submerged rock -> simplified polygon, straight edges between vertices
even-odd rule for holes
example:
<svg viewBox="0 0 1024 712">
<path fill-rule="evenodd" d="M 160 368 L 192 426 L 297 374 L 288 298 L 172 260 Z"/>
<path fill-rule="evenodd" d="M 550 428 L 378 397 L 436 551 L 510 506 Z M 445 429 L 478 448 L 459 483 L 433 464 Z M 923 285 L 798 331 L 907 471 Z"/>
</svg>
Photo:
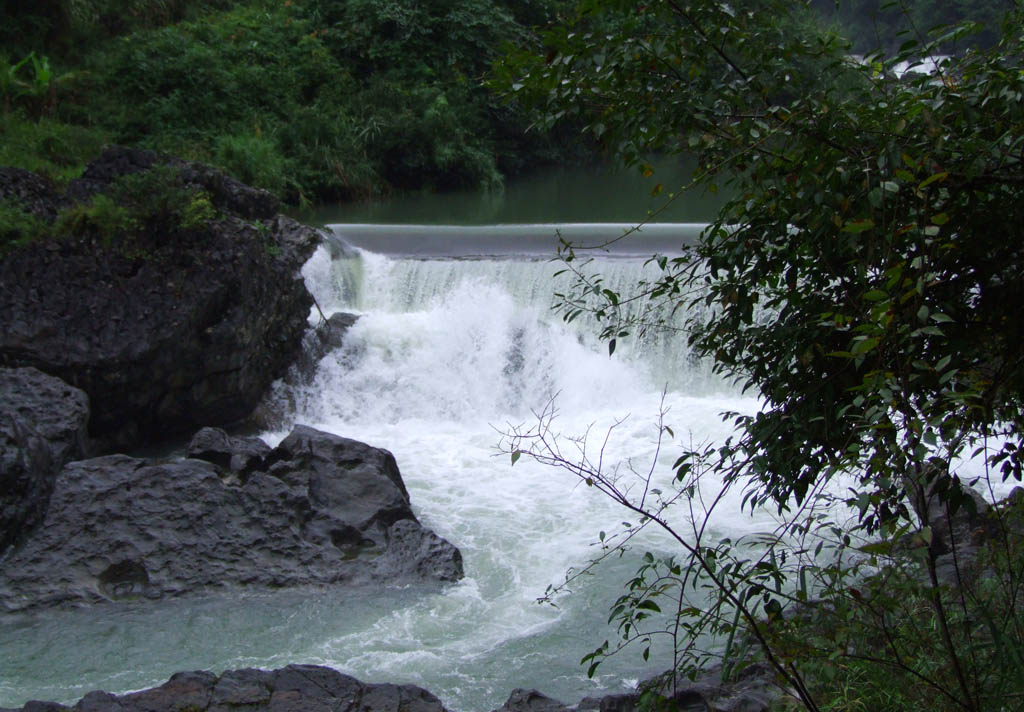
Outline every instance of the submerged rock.
<svg viewBox="0 0 1024 712">
<path fill-rule="evenodd" d="M 0 369 L 0 554 L 42 520 L 58 472 L 65 462 L 84 456 L 87 444 L 86 429 L 89 414 L 88 399 L 82 391 L 32 368 Z"/>
<path fill-rule="evenodd" d="M 12 550 L 0 569 L 0 607 L 9 611 L 126 599 L 156 599 L 230 587 L 274 588 L 311 585 L 372 585 L 455 581 L 463 575 L 461 554 L 456 548 L 417 522 L 394 458 L 389 452 L 298 425 L 279 446 L 258 459 L 242 457 L 255 446 L 246 438 L 227 443 L 228 454 L 204 446 L 193 453 L 206 458 L 157 463 L 117 454 L 70 463 L 59 473 L 45 518 L 28 541 Z"/>
<path fill-rule="evenodd" d="M 277 214 L 277 200 L 268 193 L 248 187 L 208 167 L 184 163 L 149 152 L 114 147 L 106 152 L 70 185 L 66 196 L 46 196 L 46 183 L 29 173 L 6 170 L 0 177 L 0 197 L 12 196 L 43 217 L 52 217 L 56 204 L 88 201 L 119 178 L 164 163 L 177 167 L 187 190 L 204 192 L 219 211 L 216 218 L 188 227 L 181 225 L 130 236 L 88 233 L 35 241 L 6 255 L 0 263 L 0 366 L 33 366 L 86 391 L 92 404 L 91 435 L 108 443 L 108 450 L 135 446 L 207 425 L 228 425 L 247 417 L 274 378 L 280 376 L 298 353 L 312 303 L 298 270 L 321 239 L 317 231 Z"/>
<path fill-rule="evenodd" d="M 54 703 L 29 702 L 21 709 L 25 712 L 195 712 L 225 712 L 244 709 L 248 712 L 328 712 L 446 712 L 440 700 L 426 690 L 412 685 L 368 684 L 325 667 L 308 665 L 292 665 L 273 671 L 246 669 L 228 671 L 219 676 L 209 672 L 185 672 L 176 674 L 159 687 L 119 696 L 103 692 L 91 692 L 71 708 Z"/>
</svg>

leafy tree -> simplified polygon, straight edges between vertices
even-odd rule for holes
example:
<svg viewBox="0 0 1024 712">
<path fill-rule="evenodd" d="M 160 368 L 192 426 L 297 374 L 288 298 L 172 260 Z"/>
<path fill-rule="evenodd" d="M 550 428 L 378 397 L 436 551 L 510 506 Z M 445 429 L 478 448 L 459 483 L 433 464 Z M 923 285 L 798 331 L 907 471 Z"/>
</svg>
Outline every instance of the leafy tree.
<svg viewBox="0 0 1024 712">
<path fill-rule="evenodd" d="M 904 34 L 898 52 L 854 59 L 840 36 L 818 30 L 805 5 L 766 0 L 743 4 L 658 0 L 638 6 L 621 0 L 583 0 L 574 23 L 548 31 L 542 50 L 522 49 L 499 67 L 497 82 L 513 100 L 533 107 L 542 126 L 573 117 L 626 162 L 641 164 L 653 152 L 693 153 L 699 164 L 691 186 L 713 190 L 728 183 L 735 197 L 683 257 L 654 256 L 662 273 L 630 294 L 613 293 L 578 264 L 581 247 L 566 244 L 562 256 L 579 277 L 576 291 L 562 295 L 567 319 L 588 309 L 604 320 L 609 345 L 631 332 L 669 326 L 681 314 L 695 351 L 714 360 L 715 369 L 763 398 L 762 410 L 754 416 L 733 416 L 739 433 L 712 453 L 685 453 L 676 464 L 681 486 L 699 464 L 709 465 L 729 483 L 746 487 L 746 503 L 798 514 L 815 502 L 838 475 L 853 481 L 845 502 L 857 511 L 860 531 L 892 538 L 910 524 L 928 541 L 936 521 L 927 506 L 913 506 L 936 492 L 955 510 L 964 501 L 952 479 L 962 459 L 976 452 L 994 476 L 1020 478 L 1024 415 L 1024 326 L 1018 305 L 1024 296 L 1024 102 L 1023 14 L 1008 15 L 998 44 L 948 57 L 931 74 L 897 71 L 965 42 L 978 27 L 968 23 L 933 35 Z M 931 608 L 957 705 L 974 711 L 988 704 L 968 669 L 974 647 L 960 648 L 940 589 L 934 550 L 920 560 L 931 587 L 919 593 Z M 692 558 L 757 632 L 757 610 L 771 618 L 779 611 L 765 581 L 726 578 L 701 546 L 685 545 Z M 783 570 L 758 557 L 734 561 L 741 571 L 769 570 L 784 580 Z M 520 432 L 509 448 L 544 457 Z M 816 523 L 796 517 L 786 534 L 807 534 Z M 736 592 L 741 583 L 755 600 L 764 592 L 763 607 L 751 606 Z M 665 526 L 659 505 L 640 512 Z M 777 669 L 791 685 L 800 683 L 779 660 Z M 620 616 L 643 612 L 635 604 L 617 609 Z M 588 483 L 602 483 L 600 472 L 587 472 Z"/>
</svg>

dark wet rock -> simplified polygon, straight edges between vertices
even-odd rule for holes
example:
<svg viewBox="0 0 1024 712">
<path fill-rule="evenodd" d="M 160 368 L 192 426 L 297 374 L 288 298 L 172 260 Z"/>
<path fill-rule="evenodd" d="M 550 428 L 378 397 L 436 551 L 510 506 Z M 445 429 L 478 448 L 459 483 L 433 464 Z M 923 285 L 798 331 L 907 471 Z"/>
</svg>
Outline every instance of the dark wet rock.
<svg viewBox="0 0 1024 712">
<path fill-rule="evenodd" d="M 209 461 L 223 469 L 244 478 L 254 470 L 262 467 L 271 449 L 265 442 L 256 437 L 233 437 L 222 429 L 208 427 L 202 429 L 194 435 L 188 446 L 187 457 Z"/>
<path fill-rule="evenodd" d="M 599 697 L 587 697 L 572 709 L 581 712 L 594 710 L 600 712 L 634 712 L 642 708 L 642 695 L 653 694 L 662 701 L 658 709 L 671 709 L 677 712 L 768 712 L 774 702 L 783 696 L 783 691 L 775 682 L 775 674 L 766 663 L 755 663 L 744 667 L 733 679 L 722 681 L 722 669 L 720 665 L 710 668 L 694 681 L 670 671 L 639 684 L 637 692 L 612 694 Z M 551 707 L 552 712 L 567 708 Z"/>
<path fill-rule="evenodd" d="M 325 324 L 316 332 L 326 352 L 332 350 L 340 348 L 343 344 L 345 334 L 355 323 L 359 319 L 359 315 L 342 312 L 333 314 L 327 319 Z"/>
<path fill-rule="evenodd" d="M 926 486 L 911 490 L 910 503 L 922 521 L 926 521 L 930 530 L 929 552 L 935 557 L 936 576 L 939 583 L 955 587 L 972 582 L 983 572 L 977 556 L 986 542 L 999 535 L 1000 525 L 991 506 L 977 490 L 965 484 L 956 476 L 949 476 L 943 472 L 932 478 Z M 916 532 L 898 543 L 897 553 L 904 548 L 917 546 L 920 539 Z M 930 579 L 930 574 L 923 570 L 922 576 Z"/>
<path fill-rule="evenodd" d="M 94 194 L 105 191 L 118 178 L 146 171 L 161 162 L 161 156 L 153 151 L 117 146 L 110 146 L 99 157 L 86 166 L 80 177 L 70 181 L 66 193 L 66 199 L 75 202 L 84 202 L 90 199 Z"/>
<path fill-rule="evenodd" d="M 227 426 L 248 416 L 273 380 L 281 375 L 299 352 L 312 302 L 298 271 L 321 239 L 316 231 L 275 213 L 278 204 L 272 195 L 245 186 L 209 168 L 175 161 L 150 152 L 115 147 L 107 151 L 70 185 L 67 196 L 80 201 L 108 188 L 114 179 L 164 161 L 181 166 L 185 180 L 209 193 L 212 203 L 226 212 L 203 228 L 139 237 L 136 243 L 103 245 L 102 240 L 56 239 L 32 243 L 7 255 L 0 263 L 0 366 L 33 366 L 86 391 L 92 403 L 91 435 L 107 443 L 107 449 L 134 447 L 206 425 Z M 26 176 L 22 192 L 36 193 L 37 181 Z"/>
<path fill-rule="evenodd" d="M 599 712 L 633 712 L 638 706 L 640 699 L 639 693 L 622 693 L 608 695 L 601 697 L 589 697 L 584 699 L 577 705 L 576 709 L 581 711 L 586 710 L 596 710 Z"/>
<path fill-rule="evenodd" d="M 220 209 L 228 211 L 249 219 L 269 220 L 275 217 L 280 209 L 280 202 L 272 193 L 248 186 L 209 166 L 195 163 L 182 163 L 182 175 L 186 182 L 200 186 L 211 194 L 214 205 Z"/>
<path fill-rule="evenodd" d="M 321 319 L 316 327 L 307 331 L 303 338 L 301 351 L 281 379 L 275 382 L 253 413 L 249 421 L 251 425 L 270 430 L 280 429 L 287 426 L 282 414 L 296 411 L 296 393 L 312 383 L 322 359 L 332 350 L 342 348 L 346 332 L 359 319 L 359 315 L 339 312 L 326 319 Z"/>
<path fill-rule="evenodd" d="M 643 683 L 639 686 L 642 691 L 652 690 L 675 705 L 682 712 L 769 712 L 773 703 L 782 696 L 783 690 L 775 683 L 775 675 L 767 663 L 754 663 L 745 667 L 732 679 L 723 682 L 721 665 L 709 668 L 694 682 L 683 676 L 675 676 L 674 683 L 672 673 L 666 673 Z"/>
<path fill-rule="evenodd" d="M 338 312 L 325 319 L 321 319 L 317 326 L 307 332 L 303 339 L 301 351 L 283 378 L 283 385 L 288 386 L 277 396 L 282 397 L 285 392 L 289 393 L 297 386 L 308 385 L 314 377 L 320 361 L 331 351 L 342 347 L 346 332 L 360 319 L 359 315 L 343 312 Z M 274 427 L 273 419 L 268 413 L 260 415 L 263 426 Z M 270 412 L 291 409 L 270 403 L 266 404 Z"/>
<path fill-rule="evenodd" d="M 411 712 L 446 712 L 440 700 L 426 690 L 412 685 L 368 684 L 325 667 L 306 665 L 291 665 L 274 671 L 246 669 L 223 672 L 219 677 L 209 672 L 191 672 L 174 674 L 167 683 L 155 688 L 119 696 L 103 692 L 91 692 L 71 708 L 53 703 L 30 702 L 22 708 L 22 712 L 188 712 L 236 712 L 243 709 L 249 712 Z"/>
<path fill-rule="evenodd" d="M 32 368 L 0 369 L 0 554 L 42 520 L 58 472 L 65 462 L 84 456 L 87 446 L 86 430 L 89 414 L 88 399 L 82 391 Z"/>
<path fill-rule="evenodd" d="M 195 459 L 156 463 L 118 454 L 70 463 L 58 475 L 46 516 L 28 541 L 12 550 L 0 571 L 0 607 L 8 611 L 126 599 L 156 599 L 229 587 L 358 586 L 455 581 L 463 575 L 460 551 L 417 522 L 393 455 L 384 450 L 300 426 L 242 479 L 227 477 L 222 465 Z M 222 462 L 222 452 L 203 450 Z"/>
<path fill-rule="evenodd" d="M 571 709 L 565 704 L 536 690 L 520 688 L 513 690 L 505 704 L 493 712 L 564 712 Z"/>
<path fill-rule="evenodd" d="M 52 183 L 48 180 L 27 170 L 11 167 L 0 167 L 0 201 L 7 200 L 12 200 L 19 204 L 25 210 L 46 221 L 54 220 L 61 206 L 62 201 Z"/>
</svg>

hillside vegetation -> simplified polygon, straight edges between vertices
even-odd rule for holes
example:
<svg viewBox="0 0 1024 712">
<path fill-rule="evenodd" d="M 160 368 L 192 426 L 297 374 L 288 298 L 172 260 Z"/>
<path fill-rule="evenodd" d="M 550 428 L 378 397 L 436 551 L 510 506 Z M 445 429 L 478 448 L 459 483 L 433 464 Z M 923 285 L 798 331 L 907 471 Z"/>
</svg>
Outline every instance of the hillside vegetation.
<svg viewBox="0 0 1024 712">
<path fill-rule="evenodd" d="M 61 182 L 73 176 L 109 142 L 149 148 L 217 166 L 296 205 L 372 198 L 398 191 L 470 188 L 499 189 L 507 177 L 555 163 L 595 158 L 608 147 L 581 143 L 575 126 L 529 131 L 528 118 L 514 105 L 498 99 L 483 86 L 492 64 L 511 46 L 538 45 L 538 28 L 572 19 L 578 11 L 573 0 L 170 0 L 7 0 L 0 9 L 0 163 L 29 169 Z M 889 43 L 901 17 L 947 21 L 965 16 L 995 18 L 1001 0 L 964 0 L 937 15 L 930 2 L 907 2 L 910 13 L 895 13 L 875 0 L 836 4 L 818 0 L 811 3 L 823 23 L 836 23 L 854 36 L 853 48 Z"/>
<path fill-rule="evenodd" d="M 554 17 L 556 0 L 523 3 L 441 0 L 415 3 L 401 0 L 197 2 L 190 0 L 136 0 L 127 4 L 95 0 L 6 3 L 0 13 L 0 74 L 5 114 L 0 125 L 0 165 L 19 165 L 59 180 L 71 176 L 108 141 L 149 148 L 218 165 L 244 181 L 275 192 L 294 204 L 364 198 L 399 190 L 501 187 L 503 177 L 566 156 L 566 150 L 548 135 L 527 134 L 524 118 L 483 89 L 481 79 L 505 42 L 523 42 L 532 27 Z"/>
</svg>

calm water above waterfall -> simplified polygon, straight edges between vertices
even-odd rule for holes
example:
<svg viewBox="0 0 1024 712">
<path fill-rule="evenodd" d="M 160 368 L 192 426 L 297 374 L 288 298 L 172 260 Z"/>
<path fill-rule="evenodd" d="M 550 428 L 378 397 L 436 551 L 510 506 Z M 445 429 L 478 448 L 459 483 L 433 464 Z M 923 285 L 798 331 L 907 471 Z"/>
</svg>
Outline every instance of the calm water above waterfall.
<svg viewBox="0 0 1024 712">
<path fill-rule="evenodd" d="M 121 605 L 4 620 L 0 625 L 0 707 L 23 704 L 27 699 L 75 700 L 92 689 L 123 691 L 159 684 L 178 670 L 276 667 L 295 662 L 326 664 L 370 682 L 412 682 L 430 689 L 453 710 L 485 712 L 501 705 L 514 687 L 533 687 L 572 704 L 587 694 L 621 690 L 667 666 L 662 660 L 643 665 L 637 650 L 607 662 L 592 681 L 578 660 L 616 632 L 606 625 L 608 608 L 645 547 L 664 551 L 669 545 L 653 531 L 637 544 L 637 554 L 610 561 L 551 606 L 536 603 L 547 587 L 595 555 L 598 531 L 614 531 L 624 517 L 612 504 L 563 473 L 496 453 L 502 429 L 532 420 L 532 412 L 555 399 L 558 431 L 579 436 L 590 426 L 596 448 L 617 421 L 604 453 L 607 465 L 647 467 L 657 445 L 656 419 L 663 400 L 677 440 L 699 442 L 728 433 L 717 414 L 724 410 L 751 411 L 757 404 L 711 378 L 704 364 L 689 358 L 679 337 L 620 344 L 612 359 L 585 322 L 567 327 L 550 309 L 556 285 L 549 248 L 521 247 L 553 241 L 552 225 L 469 232 L 435 228 L 412 235 L 380 227 L 333 227 L 338 238 L 361 247 L 347 254 L 321 247 L 303 273 L 322 310 L 361 313 L 340 350 L 327 354 L 308 388 L 278 387 L 272 397 L 283 419 L 281 430 L 263 434 L 273 445 L 295 421 L 387 448 L 395 454 L 419 518 L 464 551 L 466 580 L 443 590 L 334 591 L 217 595 L 184 601 Z M 644 254 L 690 238 L 692 227 L 667 225 L 640 235 L 633 249 L 598 260 L 610 285 L 629 285 L 644 272 Z M 733 535 L 766 525 L 739 514 L 715 522 L 719 533 Z M 567 224 L 581 220 L 567 207 L 565 215 L 530 213 L 518 222 Z M 344 214 L 346 222 L 408 222 L 383 209 L 377 216 Z M 586 223 L 630 220 L 621 214 L 587 218 Z M 678 453 L 670 446 L 661 454 L 665 473 Z M 568 227 L 584 236 L 607 228 Z M 678 219 L 697 222 L 709 216 L 702 214 Z"/>
</svg>

